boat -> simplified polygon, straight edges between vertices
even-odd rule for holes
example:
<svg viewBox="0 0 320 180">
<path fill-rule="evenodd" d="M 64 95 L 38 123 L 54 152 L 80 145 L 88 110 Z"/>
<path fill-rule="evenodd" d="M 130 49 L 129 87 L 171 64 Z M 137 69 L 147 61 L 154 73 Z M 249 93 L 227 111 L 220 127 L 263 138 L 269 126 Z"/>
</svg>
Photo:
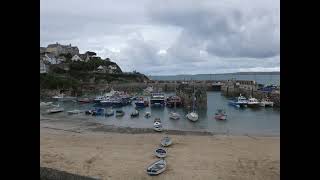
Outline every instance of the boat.
<svg viewBox="0 0 320 180">
<path fill-rule="evenodd" d="M 47 106 L 52 105 L 53 102 L 40 102 L 40 106 Z"/>
<path fill-rule="evenodd" d="M 160 158 L 162 158 L 166 157 L 167 153 L 167 151 L 163 148 L 159 147 L 161 148 L 157 148 L 155 151 L 155 155 Z"/>
<path fill-rule="evenodd" d="M 152 93 L 151 96 L 150 101 L 150 105 L 153 106 L 159 106 L 164 107 L 165 105 L 165 95 L 162 93 Z"/>
<path fill-rule="evenodd" d="M 220 120 L 226 120 L 227 117 L 226 112 L 221 109 L 218 109 L 217 113 L 215 113 L 215 119 Z"/>
<path fill-rule="evenodd" d="M 69 101 L 74 100 L 77 98 L 75 97 L 69 96 L 65 96 L 65 94 L 58 94 L 60 95 L 56 95 L 52 97 L 54 100 L 59 101 Z"/>
<path fill-rule="evenodd" d="M 256 98 L 250 97 L 247 102 L 247 106 L 250 107 L 259 107 L 260 105 L 260 103 Z"/>
<path fill-rule="evenodd" d="M 49 114 L 63 112 L 64 110 L 64 108 L 57 107 L 47 110 L 47 114 L 48 112 Z"/>
<path fill-rule="evenodd" d="M 162 121 L 155 121 L 154 124 L 154 130 L 160 132 L 164 129 L 163 128 L 161 122 Z M 159 118 L 159 120 L 160 120 L 160 119 Z"/>
<path fill-rule="evenodd" d="M 195 98 L 196 100 L 195 95 L 194 86 L 193 88 L 193 107 L 192 112 L 191 112 L 186 115 L 187 119 L 188 119 L 193 122 L 198 121 L 198 117 L 199 118 L 197 113 L 195 111 Z"/>
<path fill-rule="evenodd" d="M 104 115 L 105 109 L 103 108 L 99 108 L 95 109 L 92 113 L 93 116 L 99 116 Z"/>
<path fill-rule="evenodd" d="M 171 119 L 175 119 L 174 120 L 180 119 L 180 113 L 179 115 L 176 111 L 177 103 L 181 104 L 181 98 L 178 96 L 173 96 L 169 97 L 169 100 L 167 100 L 167 104 L 168 102 L 171 103 L 171 105 L 168 106 L 171 106 L 172 104 L 173 101 L 174 109 L 175 112 L 171 112 L 169 115 L 170 120 Z M 176 87 L 175 90 L 176 92 Z"/>
<path fill-rule="evenodd" d="M 72 111 L 68 111 L 66 112 L 70 115 L 74 114 L 78 114 L 82 111 L 78 110 L 70 110 Z"/>
<path fill-rule="evenodd" d="M 147 118 L 151 117 L 151 112 L 146 112 L 144 116 Z"/>
<path fill-rule="evenodd" d="M 139 108 L 143 108 L 148 106 L 149 104 L 149 103 L 146 99 L 145 101 L 143 97 L 140 97 L 136 99 L 135 102 L 134 101 L 136 107 Z"/>
<path fill-rule="evenodd" d="M 86 110 L 85 113 L 87 115 L 92 115 L 95 110 Z"/>
<path fill-rule="evenodd" d="M 161 159 L 156 161 L 147 167 L 147 171 L 146 169 L 148 175 L 157 175 L 165 171 L 166 169 L 166 162 L 165 160 L 161 158 Z"/>
<path fill-rule="evenodd" d="M 122 110 L 116 110 L 116 115 L 114 116 L 119 117 L 124 116 L 125 112 Z"/>
<path fill-rule="evenodd" d="M 171 145 L 172 143 L 172 142 L 171 138 L 167 137 L 163 137 L 165 138 L 161 139 L 161 142 L 160 142 L 162 146 L 166 147 Z"/>
<path fill-rule="evenodd" d="M 88 98 L 79 98 L 78 100 L 77 98 L 77 102 L 82 103 L 90 103 L 92 100 Z"/>
<path fill-rule="evenodd" d="M 105 114 L 105 116 L 113 116 L 114 114 L 114 110 L 110 109 L 108 109 Z"/>
<path fill-rule="evenodd" d="M 139 116 L 139 112 L 140 111 L 136 110 L 135 111 L 131 113 L 131 117 L 138 117 Z"/>
<path fill-rule="evenodd" d="M 229 104 L 237 107 L 247 107 L 248 103 L 248 101 L 245 97 L 240 94 L 240 96 L 235 98 L 235 100 L 233 100 L 229 101 Z"/>
<path fill-rule="evenodd" d="M 268 97 L 263 99 L 262 99 L 259 105 L 263 107 L 273 107 L 274 103 L 275 102 L 272 102 Z"/>
<path fill-rule="evenodd" d="M 180 119 L 180 114 L 179 114 L 175 112 L 170 112 L 169 117 L 170 119 L 174 119 L 175 120 Z"/>
</svg>

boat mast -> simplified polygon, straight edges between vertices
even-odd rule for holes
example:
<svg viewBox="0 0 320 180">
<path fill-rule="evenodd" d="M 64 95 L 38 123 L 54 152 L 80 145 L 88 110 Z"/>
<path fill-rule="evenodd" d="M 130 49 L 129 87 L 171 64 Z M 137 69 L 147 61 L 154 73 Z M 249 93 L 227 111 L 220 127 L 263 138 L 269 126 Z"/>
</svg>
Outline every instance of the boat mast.
<svg viewBox="0 0 320 180">
<path fill-rule="evenodd" d="M 195 104 L 194 99 L 195 101 L 195 92 L 194 81 L 193 84 L 193 111 L 191 112 L 194 112 Z"/>
<path fill-rule="evenodd" d="M 177 96 L 176 84 L 176 80 L 175 83 L 175 95 Z M 174 107 L 176 112 L 176 99 L 174 102 Z"/>
</svg>

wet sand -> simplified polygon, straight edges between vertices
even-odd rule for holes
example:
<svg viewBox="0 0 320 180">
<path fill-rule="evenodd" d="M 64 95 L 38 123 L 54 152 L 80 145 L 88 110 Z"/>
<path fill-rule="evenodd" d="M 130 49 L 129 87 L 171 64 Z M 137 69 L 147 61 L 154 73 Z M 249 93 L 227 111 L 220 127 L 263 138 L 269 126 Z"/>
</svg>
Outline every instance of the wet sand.
<svg viewBox="0 0 320 180">
<path fill-rule="evenodd" d="M 203 133 L 185 132 L 177 132 L 155 133 L 149 129 L 142 130 L 129 128 L 120 128 L 102 125 L 95 122 L 69 121 L 40 117 L 40 166 L 52 168 L 78 174 L 106 179 L 188 179 L 192 180 L 213 179 L 225 179 L 236 180 L 253 179 L 262 180 L 280 179 L 280 137 L 237 136 L 221 135 L 215 135 Z M 154 177 L 148 176 L 145 171 L 146 167 L 157 159 L 153 154 L 154 149 L 159 146 L 160 139 L 169 133 L 175 144 L 167 148 L 169 154 L 166 158 L 167 164 L 167 170 L 158 176 Z"/>
</svg>

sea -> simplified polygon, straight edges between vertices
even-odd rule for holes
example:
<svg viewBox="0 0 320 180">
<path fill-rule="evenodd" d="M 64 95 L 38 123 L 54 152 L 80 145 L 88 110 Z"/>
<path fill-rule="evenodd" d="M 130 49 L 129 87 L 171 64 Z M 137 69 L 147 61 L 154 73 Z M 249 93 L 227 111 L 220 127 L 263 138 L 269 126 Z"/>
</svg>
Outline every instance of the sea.
<svg viewBox="0 0 320 180">
<path fill-rule="evenodd" d="M 77 109 L 85 111 L 86 110 L 94 108 L 94 104 L 80 104 L 76 102 L 53 102 L 65 108 L 65 112 L 47 115 L 44 109 L 40 109 L 40 113 L 47 116 L 65 119 L 81 119 L 85 120 L 94 119 L 103 124 L 121 127 L 146 128 L 153 128 L 153 121 L 156 117 L 160 118 L 165 129 L 173 130 L 194 131 L 205 131 L 219 134 L 242 135 L 280 136 L 280 108 L 271 107 L 267 108 L 263 107 L 255 108 L 238 108 L 228 105 L 229 99 L 221 94 L 221 92 L 217 92 L 207 91 L 207 109 L 196 109 L 199 115 L 199 120 L 195 122 L 192 122 L 185 117 L 189 110 L 182 108 L 154 107 L 147 107 L 139 110 L 139 117 L 131 118 L 129 114 L 135 110 L 134 104 L 125 106 L 121 108 L 114 108 L 114 110 L 121 109 L 125 112 L 125 116 L 119 118 L 114 116 L 110 117 L 100 116 L 90 116 L 83 113 L 75 115 L 68 115 L 66 111 Z M 217 109 L 224 109 L 227 114 L 227 120 L 221 121 L 214 119 L 214 115 Z M 169 114 L 172 110 L 180 114 L 181 118 L 177 120 L 169 119 Z M 152 116 L 151 118 L 145 118 L 144 116 L 145 112 L 151 112 Z M 166 96 L 174 95 L 172 93 L 167 93 Z"/>
<path fill-rule="evenodd" d="M 150 76 L 148 77 L 152 80 L 229 80 L 233 79 L 238 80 L 253 80 L 260 84 L 268 85 L 272 84 L 276 85 L 280 85 L 280 75 L 278 74 L 199 74 L 197 75 L 186 75 L 158 76 Z"/>
</svg>

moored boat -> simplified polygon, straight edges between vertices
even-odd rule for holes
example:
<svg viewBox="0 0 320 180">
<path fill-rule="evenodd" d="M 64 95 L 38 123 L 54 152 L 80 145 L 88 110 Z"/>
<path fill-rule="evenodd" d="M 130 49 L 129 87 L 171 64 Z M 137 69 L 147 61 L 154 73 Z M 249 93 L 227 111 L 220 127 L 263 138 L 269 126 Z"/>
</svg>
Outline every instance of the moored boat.
<svg viewBox="0 0 320 180">
<path fill-rule="evenodd" d="M 79 98 L 78 97 L 77 102 L 82 103 L 88 103 L 92 102 L 92 100 L 88 98 Z"/>
<path fill-rule="evenodd" d="M 160 142 L 162 146 L 166 147 L 171 145 L 172 143 L 172 139 L 166 136 L 165 138 L 164 136 L 163 140 L 162 138 Z"/>
<path fill-rule="evenodd" d="M 227 117 L 226 112 L 221 109 L 218 109 L 217 113 L 215 113 L 215 119 L 220 120 L 226 120 Z"/>
<path fill-rule="evenodd" d="M 106 114 L 105 112 L 105 116 L 113 116 L 114 114 L 114 110 L 110 109 L 107 109 Z"/>
<path fill-rule="evenodd" d="M 256 98 L 250 97 L 247 102 L 248 107 L 259 107 L 260 105 L 260 103 Z"/>
<path fill-rule="evenodd" d="M 180 114 L 179 114 L 175 112 L 170 112 L 169 117 L 170 119 L 174 119 L 175 120 L 180 119 Z"/>
<path fill-rule="evenodd" d="M 147 118 L 151 117 L 151 112 L 146 112 L 145 115 L 146 119 Z"/>
<path fill-rule="evenodd" d="M 229 101 L 229 104 L 237 107 L 247 107 L 248 101 L 245 97 L 240 94 L 240 96 L 235 98 L 235 100 L 233 100 Z"/>
<path fill-rule="evenodd" d="M 188 119 L 193 122 L 198 121 L 199 116 L 198 115 L 195 111 L 195 98 L 196 100 L 195 95 L 194 86 L 193 88 L 193 98 L 192 96 L 193 101 L 192 101 L 193 103 L 192 112 L 191 112 L 186 115 L 187 119 Z"/>
<path fill-rule="evenodd" d="M 157 175 L 165 171 L 166 169 L 166 161 L 163 159 L 159 159 L 161 160 L 158 160 L 147 167 L 147 171 L 146 169 L 148 175 Z"/>
<path fill-rule="evenodd" d="M 162 93 L 152 93 L 151 96 L 150 101 L 150 105 L 153 106 L 159 106 L 164 107 L 165 105 L 165 95 Z"/>
<path fill-rule="evenodd" d="M 63 112 L 64 110 L 64 108 L 57 107 L 47 110 L 47 114 L 48 112 L 49 114 Z"/>
<path fill-rule="evenodd" d="M 120 117 L 124 116 L 125 112 L 122 110 L 116 110 L 116 115 L 114 116 L 119 117 Z"/>
<path fill-rule="evenodd" d="M 167 151 L 163 148 L 159 147 L 161 148 L 157 148 L 155 151 L 155 155 L 160 158 L 162 158 L 166 157 L 167 153 Z"/>
<path fill-rule="evenodd" d="M 272 102 L 268 97 L 266 98 L 261 100 L 260 105 L 260 106 L 265 107 L 273 107 L 274 103 L 275 102 Z"/>
<path fill-rule="evenodd" d="M 130 116 L 133 117 L 138 117 L 139 115 L 139 111 L 138 110 L 134 110 L 136 111 L 132 112 Z"/>
</svg>

